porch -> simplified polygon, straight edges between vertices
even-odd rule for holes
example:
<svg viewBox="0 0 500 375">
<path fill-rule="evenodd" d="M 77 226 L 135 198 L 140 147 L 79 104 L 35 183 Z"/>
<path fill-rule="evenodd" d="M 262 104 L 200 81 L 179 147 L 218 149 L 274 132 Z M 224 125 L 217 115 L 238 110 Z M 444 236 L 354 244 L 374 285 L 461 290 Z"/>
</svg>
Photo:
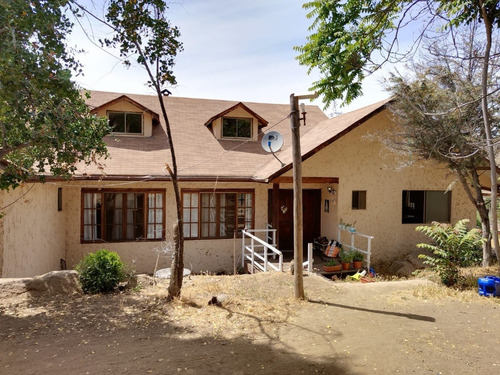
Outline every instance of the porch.
<svg viewBox="0 0 500 375">
<path fill-rule="evenodd" d="M 281 251 L 276 246 L 277 231 L 269 223 L 265 229 L 243 230 L 242 240 L 241 266 L 250 273 L 274 271 L 289 272 L 294 255 L 292 251 Z M 324 265 L 334 259 L 326 255 L 330 241 L 325 244 L 320 238 L 316 238 L 313 243 L 308 243 L 304 250 L 304 257 L 303 268 L 308 271 L 324 275 L 336 275 L 341 276 L 347 274 L 355 274 L 359 269 L 351 266 L 346 269 L 331 271 L 324 270 Z M 374 237 L 356 232 L 354 228 L 338 224 L 338 244 L 347 252 L 358 252 L 364 255 L 360 266 L 369 272 L 371 264 L 371 242 Z M 349 238 L 349 243 L 341 242 L 344 238 Z"/>
</svg>

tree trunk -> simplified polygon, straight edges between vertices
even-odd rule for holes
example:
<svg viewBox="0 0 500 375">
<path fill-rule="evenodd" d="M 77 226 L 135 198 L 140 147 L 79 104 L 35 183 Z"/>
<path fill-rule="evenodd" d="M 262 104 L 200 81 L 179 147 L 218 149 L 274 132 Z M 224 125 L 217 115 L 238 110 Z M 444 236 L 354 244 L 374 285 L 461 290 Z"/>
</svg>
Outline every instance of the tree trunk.
<svg viewBox="0 0 500 375">
<path fill-rule="evenodd" d="M 487 151 L 490 167 L 491 193 L 491 230 L 493 238 L 494 250 L 498 260 L 499 245 L 498 234 L 497 209 L 497 191 L 498 189 L 497 178 L 495 156 L 493 144 L 489 112 L 488 107 L 488 84 L 489 62 L 492 40 L 492 24 L 483 1 L 480 0 L 481 12 L 485 28 L 487 42 L 484 55 L 482 77 L 482 110 L 485 133 L 487 144 Z M 483 266 L 491 265 L 491 255 L 483 259 Z"/>
<path fill-rule="evenodd" d="M 467 180 L 463 173 L 459 170 L 455 170 L 456 173 L 468 197 L 476 208 L 480 216 L 482 231 L 482 238 L 485 240 L 482 247 L 483 249 L 483 264 L 491 262 L 491 237 L 489 213 L 485 203 L 476 169 L 471 169 L 470 175 L 472 182 L 472 186 L 474 189 L 474 194 L 472 193 Z"/>
</svg>

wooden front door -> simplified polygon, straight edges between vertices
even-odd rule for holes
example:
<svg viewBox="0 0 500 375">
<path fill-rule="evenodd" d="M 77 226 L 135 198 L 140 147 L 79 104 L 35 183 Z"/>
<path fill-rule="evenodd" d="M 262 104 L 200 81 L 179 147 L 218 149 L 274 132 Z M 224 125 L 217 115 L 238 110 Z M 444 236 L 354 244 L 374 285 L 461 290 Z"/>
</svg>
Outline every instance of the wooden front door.
<svg viewBox="0 0 500 375">
<path fill-rule="evenodd" d="M 304 250 L 307 250 L 306 244 L 313 241 L 313 239 L 320 236 L 321 226 L 321 190 L 317 189 L 311 190 L 303 190 L 303 236 Z M 279 240 L 278 249 L 283 250 L 293 250 L 293 190 L 279 190 Z M 269 199 L 270 204 L 273 199 Z M 268 196 L 271 198 L 271 194 Z"/>
</svg>

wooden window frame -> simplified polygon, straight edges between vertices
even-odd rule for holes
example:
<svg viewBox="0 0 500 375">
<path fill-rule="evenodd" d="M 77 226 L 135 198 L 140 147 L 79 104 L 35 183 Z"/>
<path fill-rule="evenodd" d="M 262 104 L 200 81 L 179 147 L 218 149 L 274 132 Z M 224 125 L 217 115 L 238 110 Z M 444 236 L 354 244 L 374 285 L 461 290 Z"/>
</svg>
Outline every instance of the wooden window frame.
<svg viewBox="0 0 500 375">
<path fill-rule="evenodd" d="M 160 238 L 147 238 L 148 232 L 148 211 L 149 209 L 148 194 L 162 194 L 162 233 L 165 234 L 166 222 L 166 193 L 165 189 L 81 189 L 81 208 L 80 243 L 99 243 L 110 242 L 114 243 L 127 242 L 139 242 L 164 241 L 164 235 Z M 101 236 L 105 237 L 106 229 L 106 212 L 104 194 L 111 194 L 144 193 L 143 238 L 114 240 L 105 238 L 95 239 L 88 240 L 84 239 L 84 216 L 85 212 L 84 205 L 84 197 L 86 193 L 97 194 L 101 194 L 100 224 L 91 223 L 90 226 L 98 225 L 101 229 Z M 126 199 L 124 199 L 124 204 L 122 208 L 123 222 L 126 222 L 126 209 L 127 211 Z"/>
<path fill-rule="evenodd" d="M 241 139 L 245 140 L 252 139 L 253 137 L 253 118 L 249 117 L 236 117 L 226 116 L 221 118 L 221 138 L 226 139 Z M 224 121 L 225 119 L 244 120 L 250 120 L 250 136 L 248 137 L 243 137 L 238 135 L 238 125 L 236 125 L 236 137 L 234 137 L 224 136 Z"/>
<path fill-rule="evenodd" d="M 117 132 L 112 130 L 111 133 L 112 135 L 129 136 L 143 136 L 144 134 L 144 113 L 142 112 L 125 111 L 111 110 L 107 110 L 106 113 L 109 123 L 109 114 L 112 113 L 124 114 L 125 118 L 125 131 L 123 132 Z M 127 114 L 137 114 L 141 116 L 141 132 L 139 133 L 126 132 L 127 125 L 126 127 L 126 118 Z"/>
<path fill-rule="evenodd" d="M 181 189 L 181 204 L 184 210 L 184 193 L 194 194 L 198 194 L 198 237 L 184 237 L 185 240 L 201 240 L 224 239 L 229 239 L 233 238 L 234 234 L 230 236 L 226 236 L 202 237 L 202 215 L 201 211 L 202 207 L 202 201 L 201 194 L 211 193 L 220 194 L 226 193 L 233 194 L 251 194 L 252 198 L 252 211 L 251 224 L 253 229 L 255 226 L 255 190 L 253 189 Z M 220 233 L 220 199 L 216 199 L 216 233 Z M 235 210 L 235 228 L 238 232 L 238 197 L 236 197 Z M 241 234 L 237 234 L 237 238 L 241 238 Z M 246 209 L 247 205 L 242 207 Z M 190 210 L 193 206 L 189 206 Z"/>
<path fill-rule="evenodd" d="M 401 209 L 402 217 L 402 224 L 430 224 L 433 220 L 427 220 L 426 204 L 427 198 L 427 193 L 432 192 L 437 192 L 442 193 L 447 195 L 448 203 L 448 209 L 447 214 L 448 220 L 443 223 L 450 223 L 451 221 L 452 191 L 440 190 L 402 190 L 402 196 L 401 194 L 402 204 L 402 211 Z M 405 192 L 422 192 L 424 197 L 422 207 L 423 212 L 422 213 L 423 219 L 422 217 L 422 222 L 418 221 L 405 221 L 405 207 L 404 196 Z"/>
</svg>

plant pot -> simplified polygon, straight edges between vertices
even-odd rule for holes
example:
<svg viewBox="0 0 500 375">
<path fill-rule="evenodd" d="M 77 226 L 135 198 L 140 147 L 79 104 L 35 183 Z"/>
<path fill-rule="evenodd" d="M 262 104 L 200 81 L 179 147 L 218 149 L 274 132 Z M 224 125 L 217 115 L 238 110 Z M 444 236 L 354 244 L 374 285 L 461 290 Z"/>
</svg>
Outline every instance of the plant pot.
<svg viewBox="0 0 500 375">
<path fill-rule="evenodd" d="M 362 268 L 362 261 L 353 261 L 353 267 L 354 269 L 358 269 Z"/>
<path fill-rule="evenodd" d="M 351 268 L 351 264 L 349 263 L 342 263 L 342 266 L 343 270 L 349 270 Z"/>
<path fill-rule="evenodd" d="M 323 271 L 326 272 L 334 272 L 339 271 L 343 268 L 342 267 L 339 263 L 339 265 L 333 266 L 323 266 Z"/>
</svg>

